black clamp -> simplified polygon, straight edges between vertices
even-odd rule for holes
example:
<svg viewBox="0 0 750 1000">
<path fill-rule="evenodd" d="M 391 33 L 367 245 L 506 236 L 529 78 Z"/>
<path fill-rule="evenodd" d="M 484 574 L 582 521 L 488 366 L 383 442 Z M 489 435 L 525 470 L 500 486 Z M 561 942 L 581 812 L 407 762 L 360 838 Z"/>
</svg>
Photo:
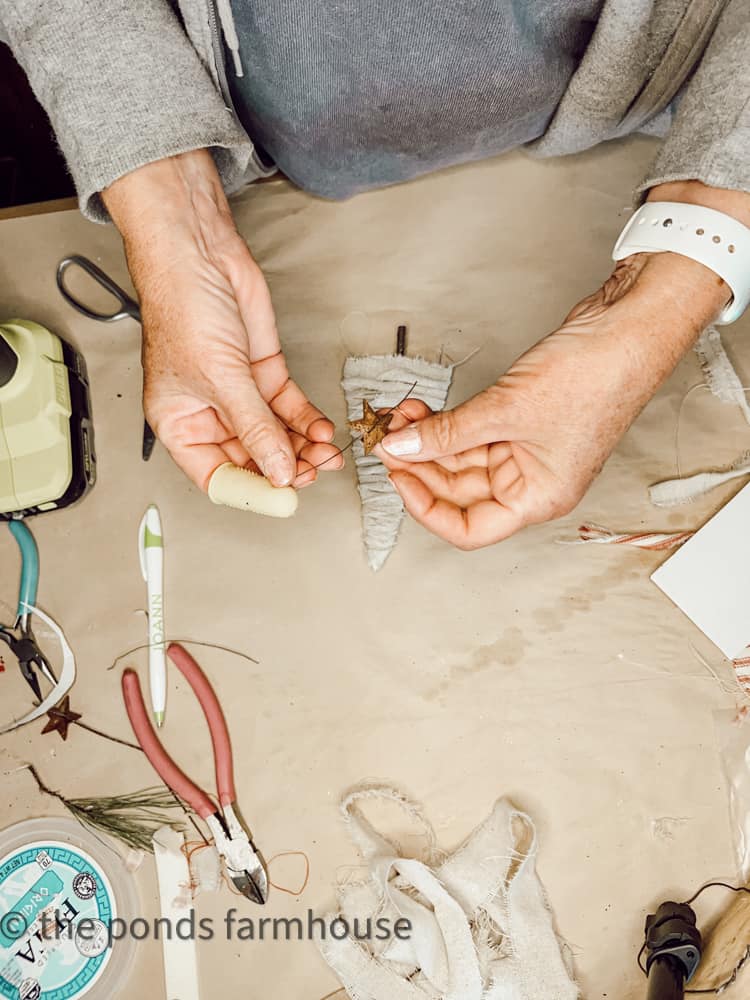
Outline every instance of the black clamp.
<svg viewBox="0 0 750 1000">
<path fill-rule="evenodd" d="M 664 902 L 655 913 L 648 916 L 645 924 L 646 971 L 649 973 L 654 963 L 669 956 L 681 964 L 684 969 L 684 982 L 689 983 L 696 971 L 701 960 L 702 948 L 702 939 L 696 925 L 696 915 L 689 905 L 671 902 Z"/>
</svg>

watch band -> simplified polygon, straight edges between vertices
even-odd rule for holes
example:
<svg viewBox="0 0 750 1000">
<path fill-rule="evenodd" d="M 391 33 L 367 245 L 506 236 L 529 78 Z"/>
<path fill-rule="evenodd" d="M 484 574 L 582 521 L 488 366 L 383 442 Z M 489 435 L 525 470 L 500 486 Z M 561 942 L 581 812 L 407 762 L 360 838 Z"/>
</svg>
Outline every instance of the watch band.
<svg viewBox="0 0 750 1000">
<path fill-rule="evenodd" d="M 733 296 L 716 321 L 720 324 L 728 324 L 738 319 L 750 303 L 750 229 L 732 217 L 710 208 L 686 203 L 660 202 L 646 202 L 634 213 L 619 236 L 612 253 L 612 258 L 618 261 L 632 254 L 642 252 L 674 252 L 693 259 L 711 269 L 727 283 Z"/>
</svg>

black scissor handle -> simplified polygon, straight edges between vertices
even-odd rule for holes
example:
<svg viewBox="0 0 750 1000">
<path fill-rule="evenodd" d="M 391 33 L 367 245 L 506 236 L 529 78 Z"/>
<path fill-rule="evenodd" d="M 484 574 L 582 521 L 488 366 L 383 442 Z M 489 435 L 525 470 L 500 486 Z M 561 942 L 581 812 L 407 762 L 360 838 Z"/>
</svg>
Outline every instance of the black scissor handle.
<svg viewBox="0 0 750 1000">
<path fill-rule="evenodd" d="M 79 255 L 73 255 L 63 259 L 58 265 L 56 277 L 58 287 L 65 300 L 78 311 L 90 319 L 105 322 L 115 321 L 128 317 L 132 318 L 140 322 L 141 318 L 139 304 L 93 262 L 87 258 Z M 85 272 L 114 297 L 120 303 L 120 308 L 110 313 L 97 312 L 91 309 L 72 294 L 66 286 L 64 278 L 67 271 L 72 266 L 78 267 Z"/>
</svg>

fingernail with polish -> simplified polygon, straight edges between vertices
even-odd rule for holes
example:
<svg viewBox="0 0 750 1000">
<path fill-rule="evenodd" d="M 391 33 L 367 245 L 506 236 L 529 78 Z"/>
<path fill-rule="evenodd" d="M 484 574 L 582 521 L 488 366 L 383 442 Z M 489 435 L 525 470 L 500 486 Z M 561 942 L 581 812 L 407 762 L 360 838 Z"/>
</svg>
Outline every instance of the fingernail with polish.
<svg viewBox="0 0 750 1000">
<path fill-rule="evenodd" d="M 420 453 L 422 446 L 421 435 L 418 427 L 414 426 L 393 434 L 386 436 L 382 443 L 385 450 L 392 456 L 397 457 L 416 455 Z"/>
<path fill-rule="evenodd" d="M 284 451 L 279 450 L 267 456 L 263 463 L 263 474 L 274 486 L 281 487 L 289 485 L 294 479 L 295 471 L 290 460 Z"/>
</svg>

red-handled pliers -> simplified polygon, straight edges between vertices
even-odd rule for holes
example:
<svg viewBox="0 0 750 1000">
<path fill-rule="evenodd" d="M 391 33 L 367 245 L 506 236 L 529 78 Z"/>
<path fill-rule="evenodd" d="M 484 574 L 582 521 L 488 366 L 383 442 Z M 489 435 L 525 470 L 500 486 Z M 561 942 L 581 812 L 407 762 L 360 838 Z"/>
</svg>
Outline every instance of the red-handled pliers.
<svg viewBox="0 0 750 1000">
<path fill-rule="evenodd" d="M 199 701 L 209 727 L 214 752 L 219 807 L 177 766 L 164 749 L 151 723 L 143 699 L 138 675 L 129 668 L 122 673 L 122 685 L 126 709 L 136 738 L 160 778 L 206 822 L 214 839 L 215 846 L 235 887 L 246 897 L 259 904 L 266 903 L 268 896 L 268 878 L 263 862 L 247 830 L 238 815 L 234 782 L 232 749 L 224 715 L 211 684 L 192 656 L 179 644 L 171 643 L 166 653 L 186 678 Z"/>
</svg>

